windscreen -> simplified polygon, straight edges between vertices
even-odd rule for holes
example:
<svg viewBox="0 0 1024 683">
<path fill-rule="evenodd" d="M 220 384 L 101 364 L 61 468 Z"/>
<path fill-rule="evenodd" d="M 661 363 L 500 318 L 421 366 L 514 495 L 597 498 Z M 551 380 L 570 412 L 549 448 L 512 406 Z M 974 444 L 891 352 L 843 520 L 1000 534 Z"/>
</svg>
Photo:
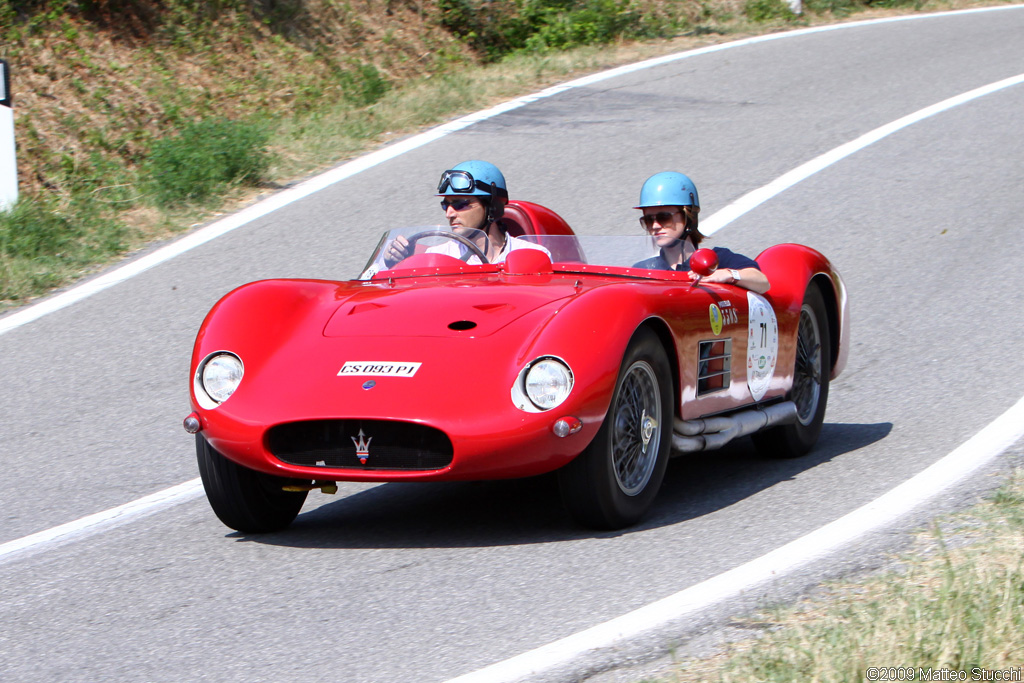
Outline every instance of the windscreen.
<svg viewBox="0 0 1024 683">
<path fill-rule="evenodd" d="M 502 262 L 511 250 L 519 248 L 539 248 L 547 253 L 558 270 L 570 270 L 575 266 L 602 266 L 650 271 L 658 250 L 652 239 L 645 235 L 612 236 L 606 235 L 535 235 L 511 237 L 498 256 L 489 261 L 485 255 L 496 250 L 482 231 L 444 226 L 421 227 L 390 230 L 384 234 L 367 263 L 359 274 L 358 279 L 369 279 L 379 273 L 400 270 L 408 258 L 425 254 L 445 255 L 470 266 L 484 266 Z M 453 267 L 460 264 L 451 260 Z"/>
</svg>

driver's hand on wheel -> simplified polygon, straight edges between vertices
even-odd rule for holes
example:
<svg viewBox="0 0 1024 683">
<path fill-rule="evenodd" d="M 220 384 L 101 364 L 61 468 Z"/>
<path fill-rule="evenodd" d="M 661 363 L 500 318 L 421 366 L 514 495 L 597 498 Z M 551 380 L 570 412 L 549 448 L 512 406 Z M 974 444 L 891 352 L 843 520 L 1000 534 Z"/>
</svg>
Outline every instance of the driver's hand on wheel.
<svg viewBox="0 0 1024 683">
<path fill-rule="evenodd" d="M 399 235 L 385 248 L 384 258 L 385 264 L 389 267 L 403 260 L 409 256 L 411 251 L 408 240 L 403 235 Z"/>
</svg>

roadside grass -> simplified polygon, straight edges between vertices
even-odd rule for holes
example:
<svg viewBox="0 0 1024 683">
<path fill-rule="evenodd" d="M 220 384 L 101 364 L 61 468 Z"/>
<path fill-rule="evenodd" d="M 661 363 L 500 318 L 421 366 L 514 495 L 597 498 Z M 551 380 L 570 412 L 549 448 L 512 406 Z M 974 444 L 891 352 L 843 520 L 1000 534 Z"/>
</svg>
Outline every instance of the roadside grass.
<svg viewBox="0 0 1024 683">
<path fill-rule="evenodd" d="M 388 141 L 576 75 L 667 50 L 667 43 L 579 48 L 565 52 L 513 56 L 502 62 L 478 66 L 453 64 L 436 73 L 406 81 L 401 87 L 371 90 L 376 100 L 371 105 L 330 96 L 318 108 L 305 107 L 288 115 L 278 112 L 256 123 L 254 118 L 230 120 L 209 114 L 193 122 L 184 116 L 171 135 L 150 138 L 140 131 L 135 136 L 145 141 L 146 155 L 135 154 L 130 163 L 118 164 L 110 160 L 110 154 L 68 150 L 48 151 L 37 165 L 47 180 L 39 190 L 24 192 L 13 212 L 0 212 L 0 311 L 21 304 L 84 275 L 134 249 L 175 234 L 252 201 L 258 195 L 365 152 Z M 48 136 L 37 135 L 29 123 L 21 147 L 40 147 Z M 120 154 L 130 145 L 122 139 L 104 144 Z M 114 134 L 100 128 L 95 136 L 111 140 Z"/>
<path fill-rule="evenodd" d="M 729 644 L 719 656 L 678 662 L 673 676 L 657 679 L 657 683 L 780 683 L 784 682 L 859 683 L 874 680 L 999 680 L 975 669 L 1012 675 L 1014 669 L 1019 681 L 1024 660 L 1024 470 L 1017 469 L 1005 484 L 985 501 L 966 511 L 938 519 L 930 528 L 919 533 L 911 550 L 897 559 L 893 567 L 881 575 L 830 584 L 820 594 L 792 606 L 768 609 L 745 622 L 763 632 L 760 637 Z M 951 671 L 954 678 L 939 678 Z"/>
<path fill-rule="evenodd" d="M 95 200 L 84 199 L 66 206 L 47 198 L 29 197 L 23 199 L 9 212 L 0 214 L 0 298 L 12 300 L 21 300 L 60 286 L 99 263 L 105 262 L 113 255 L 123 253 L 134 242 L 131 230 L 125 224 L 90 206 Z"/>
</svg>

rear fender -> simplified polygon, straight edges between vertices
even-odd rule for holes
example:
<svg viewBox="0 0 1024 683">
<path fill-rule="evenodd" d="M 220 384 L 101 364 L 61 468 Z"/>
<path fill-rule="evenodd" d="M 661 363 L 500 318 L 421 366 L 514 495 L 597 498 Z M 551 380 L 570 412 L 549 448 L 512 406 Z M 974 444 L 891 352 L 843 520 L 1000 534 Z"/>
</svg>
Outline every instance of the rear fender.
<svg viewBox="0 0 1024 683">
<path fill-rule="evenodd" d="M 771 283 L 771 288 L 767 295 L 778 312 L 782 306 L 792 315 L 798 315 L 807 288 L 813 282 L 822 290 L 828 310 L 831 344 L 830 354 L 831 368 L 831 378 L 837 378 L 845 367 L 849 350 L 849 304 L 845 285 L 838 271 L 826 257 L 816 250 L 797 244 L 782 244 L 768 248 L 757 257 L 757 262 Z"/>
</svg>

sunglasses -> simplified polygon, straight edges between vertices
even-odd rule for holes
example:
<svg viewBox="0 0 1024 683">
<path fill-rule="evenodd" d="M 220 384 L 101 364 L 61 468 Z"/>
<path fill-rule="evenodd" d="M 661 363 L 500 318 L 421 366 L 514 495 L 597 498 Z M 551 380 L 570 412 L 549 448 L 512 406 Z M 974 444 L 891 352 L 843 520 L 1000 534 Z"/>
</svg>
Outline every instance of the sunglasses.
<svg viewBox="0 0 1024 683">
<path fill-rule="evenodd" d="M 645 230 L 651 230 L 655 222 L 662 226 L 666 225 L 676 214 L 681 214 L 681 211 L 676 210 L 671 212 L 660 212 L 653 214 L 644 215 L 639 218 L 640 223 Z"/>
<path fill-rule="evenodd" d="M 466 199 L 461 199 L 449 200 L 445 199 L 440 202 L 441 207 L 445 212 L 450 207 L 459 212 L 463 211 L 473 203 L 472 200 Z"/>
</svg>

